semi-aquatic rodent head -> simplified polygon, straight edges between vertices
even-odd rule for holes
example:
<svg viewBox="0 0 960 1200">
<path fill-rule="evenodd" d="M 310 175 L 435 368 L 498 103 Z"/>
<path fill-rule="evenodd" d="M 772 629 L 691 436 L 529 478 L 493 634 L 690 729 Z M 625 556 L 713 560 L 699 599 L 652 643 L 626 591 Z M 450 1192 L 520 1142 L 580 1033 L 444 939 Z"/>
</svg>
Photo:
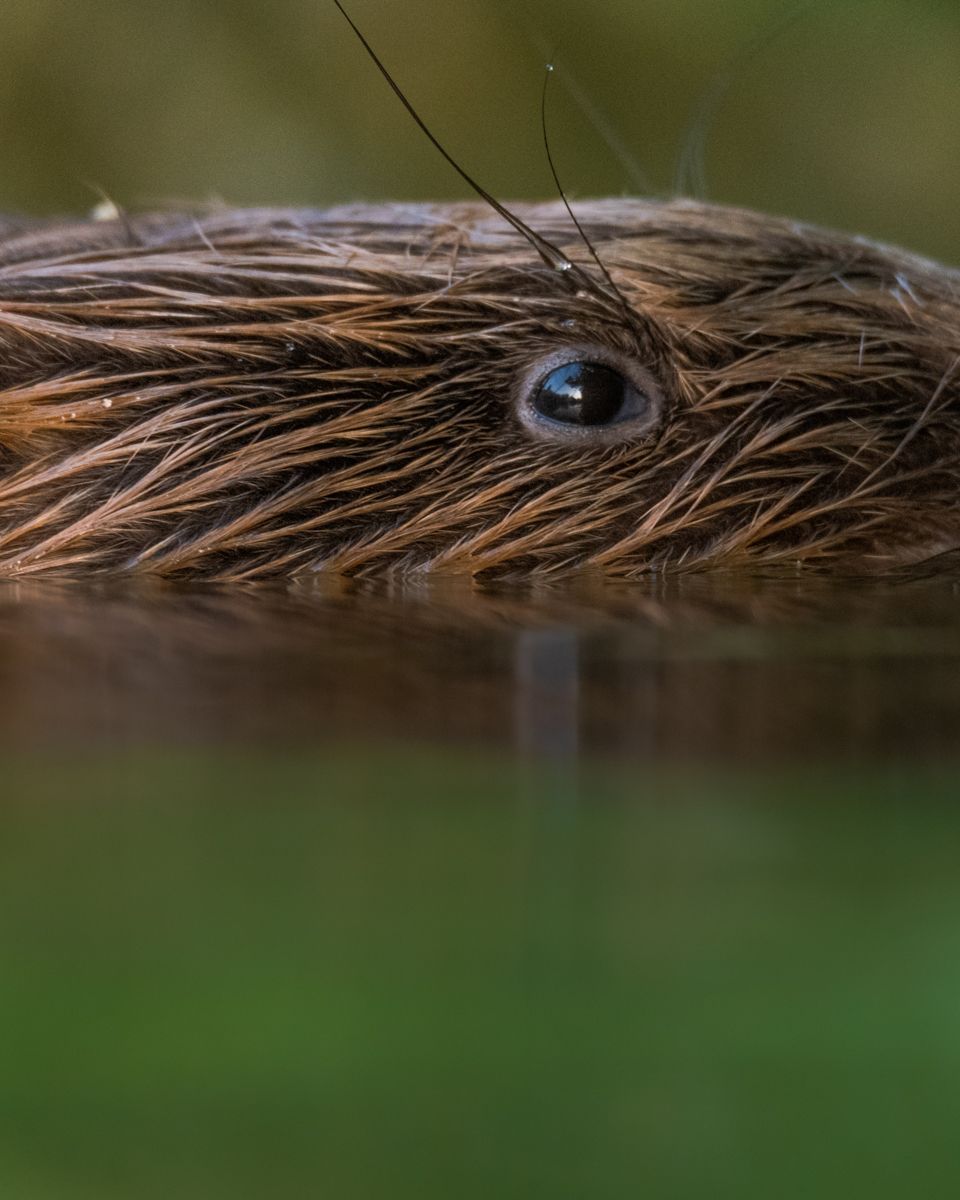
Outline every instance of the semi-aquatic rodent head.
<svg viewBox="0 0 960 1200">
<path fill-rule="evenodd" d="M 873 571 L 915 561 L 960 545 L 960 275 L 916 257 L 767 216 L 706 205 L 623 200 L 586 203 L 577 212 L 616 290 L 603 279 L 560 204 L 516 208 L 524 221 L 564 250 L 572 269 L 544 264 L 525 239 L 481 204 L 359 207 L 324 212 L 264 210 L 0 227 L 0 574 L 120 571 L 214 578 L 250 578 L 311 572 L 603 573 L 626 578 L 661 568 L 784 563 Z"/>
</svg>

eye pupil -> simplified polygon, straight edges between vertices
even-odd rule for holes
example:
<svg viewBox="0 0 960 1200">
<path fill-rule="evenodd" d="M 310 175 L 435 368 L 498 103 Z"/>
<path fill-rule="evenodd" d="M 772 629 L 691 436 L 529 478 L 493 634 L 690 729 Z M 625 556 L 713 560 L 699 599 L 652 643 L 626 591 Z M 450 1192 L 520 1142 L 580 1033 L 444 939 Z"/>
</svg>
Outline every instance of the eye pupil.
<svg viewBox="0 0 960 1200">
<path fill-rule="evenodd" d="M 615 421 L 624 406 L 629 385 L 619 372 L 605 365 L 583 361 L 571 361 L 556 367 L 546 375 L 540 383 L 532 402 L 536 411 L 550 420 L 577 426 L 602 426 Z"/>
</svg>

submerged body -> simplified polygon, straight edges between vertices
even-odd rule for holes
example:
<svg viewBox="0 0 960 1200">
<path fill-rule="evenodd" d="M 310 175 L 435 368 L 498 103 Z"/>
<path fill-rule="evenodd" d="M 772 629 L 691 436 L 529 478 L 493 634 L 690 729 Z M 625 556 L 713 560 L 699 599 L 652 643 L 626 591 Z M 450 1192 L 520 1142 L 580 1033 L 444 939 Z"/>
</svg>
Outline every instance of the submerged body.
<svg viewBox="0 0 960 1200">
<path fill-rule="evenodd" d="M 604 278 L 560 205 L 519 206 L 514 211 L 567 256 L 553 267 L 484 204 L 357 207 L 327 211 L 263 210 L 20 226 L 0 223 L 0 576 L 101 571 L 236 580 L 326 571 L 341 573 L 443 571 L 489 575 L 591 571 L 628 578 L 659 569 L 792 563 L 854 571 L 890 569 L 960 547 L 960 274 L 910 255 L 767 216 L 706 205 L 622 200 L 587 203 L 576 211 L 608 275 Z M 584 379 L 602 390 L 600 407 L 563 409 Z M 608 396 L 623 381 L 623 406 Z"/>
</svg>

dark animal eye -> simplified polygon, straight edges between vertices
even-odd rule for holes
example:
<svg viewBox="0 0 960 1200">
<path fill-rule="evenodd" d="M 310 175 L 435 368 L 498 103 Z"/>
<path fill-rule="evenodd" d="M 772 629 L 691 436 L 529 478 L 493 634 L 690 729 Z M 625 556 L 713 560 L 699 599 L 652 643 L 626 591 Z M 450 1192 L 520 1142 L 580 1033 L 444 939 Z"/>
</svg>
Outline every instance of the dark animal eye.
<svg viewBox="0 0 960 1200">
<path fill-rule="evenodd" d="M 663 393 L 652 375 L 629 357 L 601 346 L 572 346 L 551 353 L 534 363 L 519 382 L 516 393 L 517 414 L 529 432 L 539 439 L 591 441 L 605 443 L 625 441 L 648 434 L 659 423 L 663 408 Z"/>
<path fill-rule="evenodd" d="M 554 368 L 541 381 L 532 400 L 532 406 L 542 417 L 575 426 L 606 426 L 635 414 L 643 406 L 644 398 L 631 383 L 611 367 L 593 362 L 573 361 Z"/>
</svg>

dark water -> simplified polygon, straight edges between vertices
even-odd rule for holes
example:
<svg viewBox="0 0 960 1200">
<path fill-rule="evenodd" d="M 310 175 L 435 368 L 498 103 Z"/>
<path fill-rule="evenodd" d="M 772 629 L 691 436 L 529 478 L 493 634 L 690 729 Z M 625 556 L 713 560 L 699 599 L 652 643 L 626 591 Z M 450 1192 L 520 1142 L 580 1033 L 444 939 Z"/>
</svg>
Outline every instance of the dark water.
<svg viewBox="0 0 960 1200">
<path fill-rule="evenodd" d="M 0 745 L 32 753 L 182 746 L 205 748 L 357 747 L 469 748 L 554 762 L 599 756 L 638 764 L 844 762 L 954 762 L 960 749 L 960 574 L 886 583 L 701 575 L 639 585 L 480 591 L 453 583 L 401 590 L 334 587 L 100 590 L 23 585 L 0 590 Z"/>
<path fill-rule="evenodd" d="M 15 1197 L 615 1197 L 956 1196 L 960 1176 L 960 575 L 882 583 L 695 576 L 634 586 L 480 591 L 451 583 L 409 590 L 326 586 L 244 590 L 8 588 L 0 593 L 0 1195 Z"/>
</svg>

